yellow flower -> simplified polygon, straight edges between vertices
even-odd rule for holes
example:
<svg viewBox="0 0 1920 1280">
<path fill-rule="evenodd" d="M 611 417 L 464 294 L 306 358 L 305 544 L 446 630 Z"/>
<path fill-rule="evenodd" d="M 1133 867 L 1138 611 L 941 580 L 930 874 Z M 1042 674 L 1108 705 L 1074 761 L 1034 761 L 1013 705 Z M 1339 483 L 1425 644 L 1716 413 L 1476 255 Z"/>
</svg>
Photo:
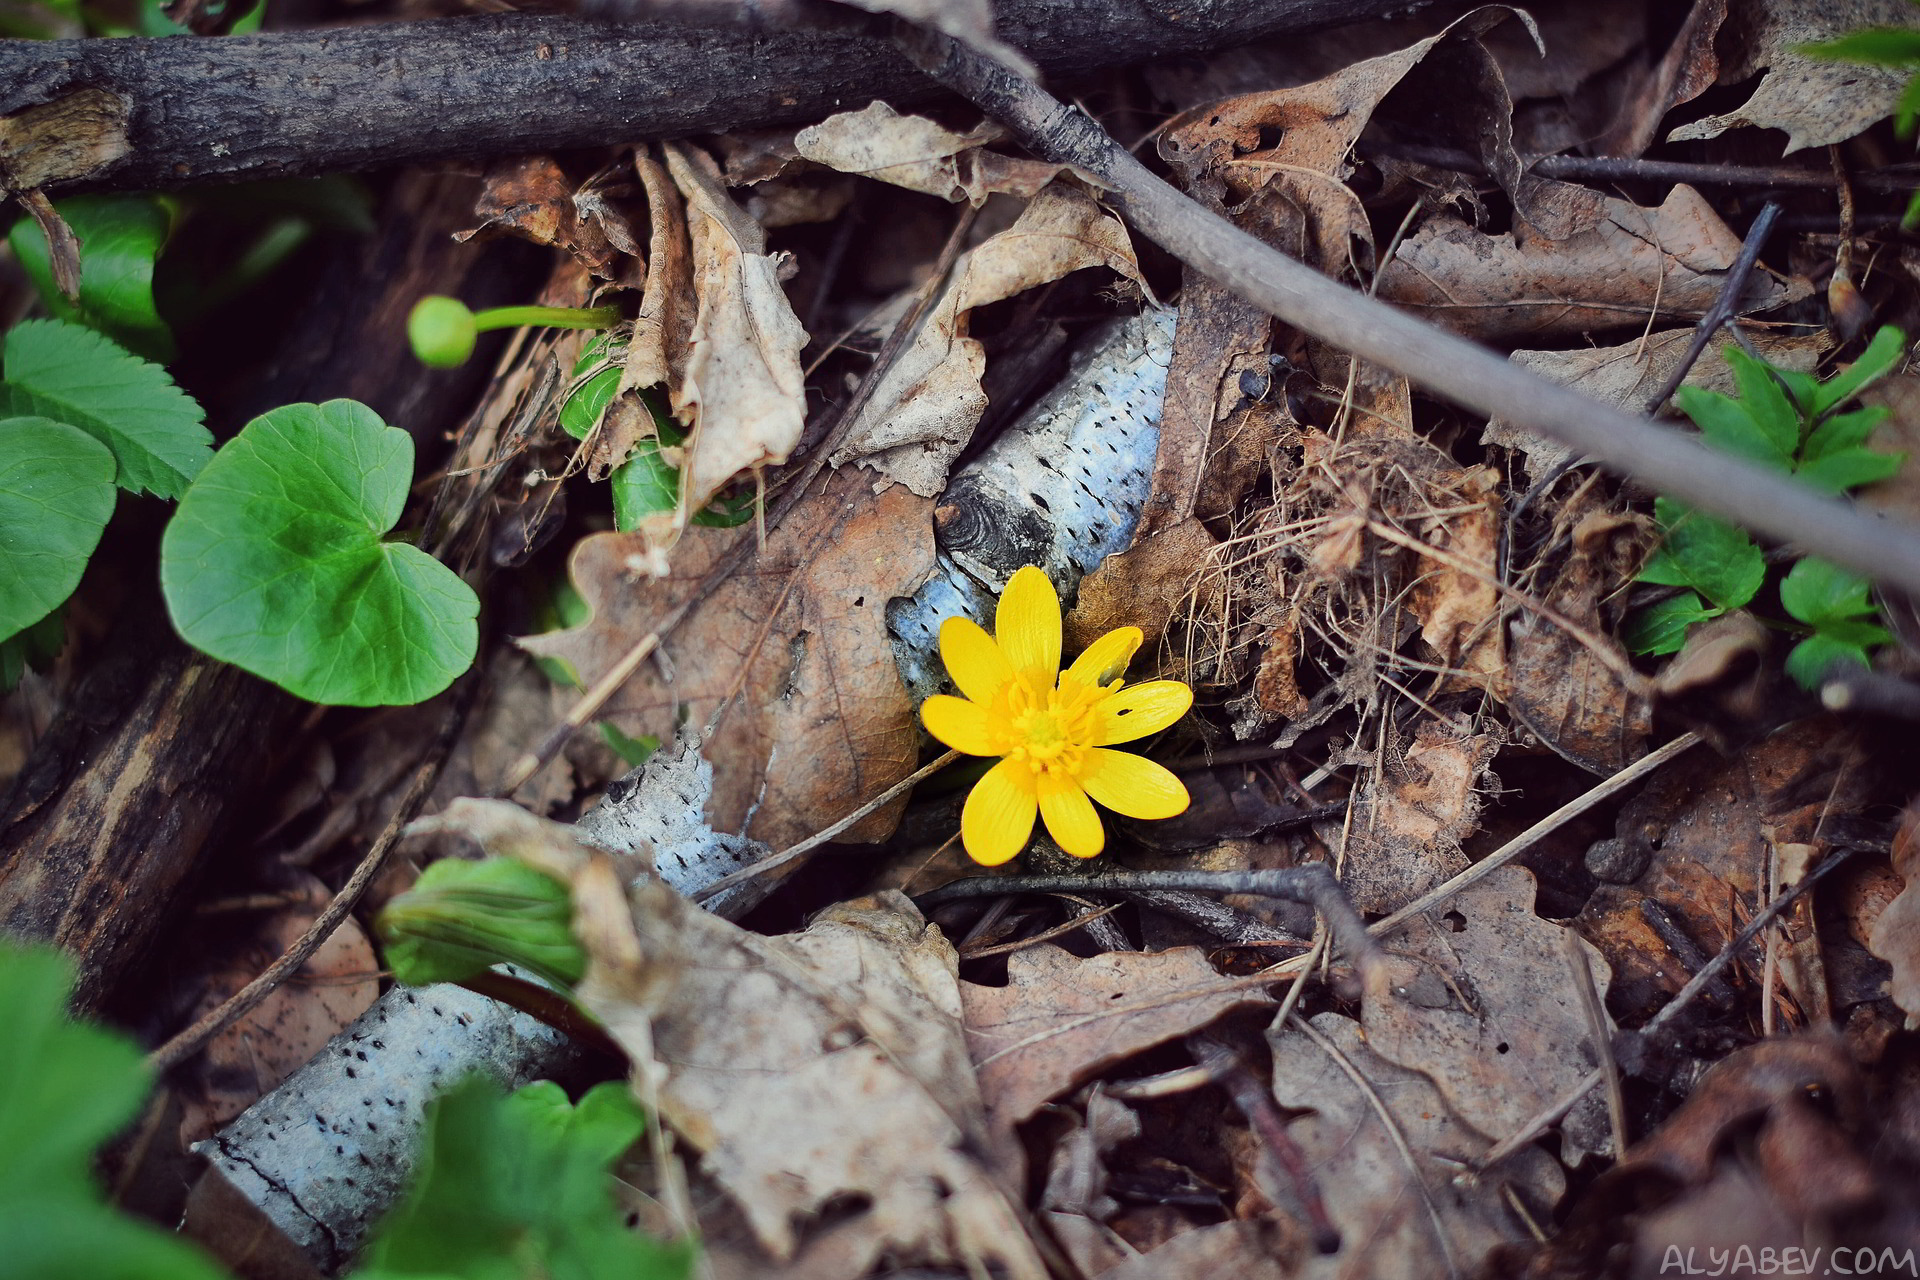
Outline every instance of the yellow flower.
<svg viewBox="0 0 1920 1280">
<path fill-rule="evenodd" d="M 1125 687 L 1119 677 L 1143 641 L 1141 630 L 1130 626 L 1106 633 L 1061 672 L 1062 628 L 1058 596 L 1044 572 L 1028 565 L 1015 572 L 997 606 L 994 636 L 966 617 L 948 618 L 938 636 L 942 659 L 963 697 L 936 695 L 922 704 L 922 721 L 935 738 L 964 754 L 1005 757 L 977 782 L 964 805 L 961 824 L 964 847 L 974 860 L 989 867 L 1006 862 L 1025 848 L 1038 812 L 1056 843 L 1074 857 L 1095 857 L 1104 847 L 1104 828 L 1091 800 L 1130 818 L 1168 818 L 1187 809 L 1189 794 L 1176 776 L 1151 760 L 1106 748 L 1150 735 L 1173 724 L 1192 706 L 1192 691 L 1182 681 L 1158 680 Z"/>
</svg>

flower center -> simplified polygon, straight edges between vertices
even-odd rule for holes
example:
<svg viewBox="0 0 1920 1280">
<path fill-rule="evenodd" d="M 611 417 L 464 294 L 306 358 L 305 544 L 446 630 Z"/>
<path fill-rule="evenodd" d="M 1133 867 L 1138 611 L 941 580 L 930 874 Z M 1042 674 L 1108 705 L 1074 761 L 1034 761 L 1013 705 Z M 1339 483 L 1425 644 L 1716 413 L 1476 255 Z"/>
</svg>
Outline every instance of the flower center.
<svg viewBox="0 0 1920 1280">
<path fill-rule="evenodd" d="M 990 715 L 1006 746 L 1005 755 L 1028 765 L 1035 773 L 1079 778 L 1098 727 L 1097 707 L 1114 689 L 1085 685 L 1071 678 L 1036 668 L 1021 672 L 1007 687 Z"/>
</svg>

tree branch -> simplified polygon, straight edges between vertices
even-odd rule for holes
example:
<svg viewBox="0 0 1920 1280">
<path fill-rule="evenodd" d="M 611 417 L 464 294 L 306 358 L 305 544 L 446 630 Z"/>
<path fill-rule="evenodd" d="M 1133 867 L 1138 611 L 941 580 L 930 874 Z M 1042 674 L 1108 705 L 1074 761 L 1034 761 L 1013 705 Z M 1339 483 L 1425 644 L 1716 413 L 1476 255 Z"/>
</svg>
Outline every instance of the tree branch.
<svg viewBox="0 0 1920 1280">
<path fill-rule="evenodd" d="M 445 159 L 617 144 L 639 139 L 811 119 L 882 97 L 903 105 L 943 96 L 885 37 L 886 27 L 753 31 L 511 14 L 240 37 L 0 42 L 0 186 L 17 190 L 44 184 L 57 195 L 90 190 L 135 190 L 371 168 Z M 1166 56 L 1195 53 L 1406 8 L 1405 0 L 1187 0 L 1176 7 L 1147 0 L 1005 0 L 998 5 L 999 35 L 1059 77 Z M 122 132 L 89 149 L 58 159 L 49 175 L 45 131 L 22 141 L 22 112 L 84 92 L 89 103 L 118 102 Z"/>
<path fill-rule="evenodd" d="M 1359 293 L 1295 261 L 1193 201 L 1153 174 L 1090 117 L 943 36 L 902 28 L 900 43 L 930 75 L 970 99 L 1037 155 L 1054 162 L 1078 165 L 1109 185 L 1108 201 L 1139 231 L 1185 262 L 1286 323 L 1407 378 L 1457 404 L 1569 445 L 1617 474 L 1913 593 L 1920 594 L 1920 530 L 1904 522 L 1879 518 L 1744 460 L 1709 449 L 1695 439 L 1543 379 L 1487 350 Z"/>
</svg>

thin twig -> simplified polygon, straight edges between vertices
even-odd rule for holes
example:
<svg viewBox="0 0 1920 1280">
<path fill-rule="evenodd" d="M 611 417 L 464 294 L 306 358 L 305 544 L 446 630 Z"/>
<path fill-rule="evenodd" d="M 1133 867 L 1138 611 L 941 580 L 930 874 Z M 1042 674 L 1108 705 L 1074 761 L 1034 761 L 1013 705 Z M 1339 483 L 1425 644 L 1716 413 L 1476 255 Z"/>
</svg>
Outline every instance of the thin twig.
<svg viewBox="0 0 1920 1280">
<path fill-rule="evenodd" d="M 155 1075 L 167 1071 L 193 1055 L 218 1034 L 254 1007 L 305 964 L 355 907 L 384 866 L 404 827 L 432 788 L 481 680 L 477 672 L 455 697 L 435 741 L 388 820 L 350 877 L 308 928 L 268 969 L 186 1029 L 175 1035 L 147 1056 L 146 1065 Z"/>
<path fill-rule="evenodd" d="M 1336 1254 L 1341 1246 L 1341 1234 L 1330 1218 L 1306 1155 L 1292 1138 L 1274 1100 L 1271 1089 L 1260 1082 L 1232 1048 L 1209 1034 L 1197 1033 L 1186 1037 L 1188 1050 L 1236 1104 L 1271 1161 L 1286 1176 L 1286 1189 L 1298 1203 L 1307 1224 L 1317 1253 L 1324 1255 Z M 1281 1201 L 1269 1192 L 1269 1196 L 1277 1205 Z"/>
<path fill-rule="evenodd" d="M 1178 192 L 1147 169 L 1089 117 L 940 34 L 909 28 L 896 37 L 921 68 L 974 102 L 1031 150 L 1052 162 L 1077 164 L 1108 186 L 1106 197 L 1137 229 L 1185 262 L 1289 325 L 1409 379 L 1458 404 L 1553 439 L 1662 493 L 1920 594 L 1920 530 L 1904 522 L 1874 518 L 1800 483 L 1535 375 L 1466 340 L 1353 291 L 1288 257 Z"/>
<path fill-rule="evenodd" d="M 1546 178 L 1611 182 L 1640 180 L 1698 185 L 1819 189 L 1830 189 L 1839 184 L 1831 172 L 1805 168 L 1676 162 L 1626 157 L 1589 157 L 1554 155 L 1520 159 L 1523 170 Z M 1455 149 L 1399 144 L 1372 145 L 1370 154 L 1461 172 L 1486 175 L 1486 167 L 1479 157 Z M 1909 168 L 1902 171 L 1883 171 L 1861 176 L 1859 183 L 1873 189 L 1892 192 L 1908 192 L 1920 185 L 1920 174 Z"/>
<path fill-rule="evenodd" d="M 1684 380 L 1717 332 L 1734 321 L 1749 277 L 1757 264 L 1760 251 L 1782 212 L 1782 205 L 1770 200 L 1755 218 L 1732 266 L 1729 270 L 1713 303 L 1698 322 L 1688 348 L 1657 394 L 1647 404 L 1648 414 L 1658 414 Z"/>
<path fill-rule="evenodd" d="M 960 948 L 958 954 L 961 960 L 979 960 L 1027 949 L 1077 931 L 1097 920 L 1103 919 L 1117 912 L 1123 904 L 1111 903 L 1091 912 L 1073 917 L 1040 933 L 1008 942 L 974 949 Z"/>
<path fill-rule="evenodd" d="M 1611 1028 L 1582 940 L 1573 928 L 1562 928 L 1561 935 L 1562 948 L 1604 1078 L 1614 1149 L 1616 1159 L 1625 1152 L 1629 1143 L 1624 1094 L 1618 1065 L 1613 1052 Z"/>
<path fill-rule="evenodd" d="M 961 753 L 950 750 L 918 770 L 894 784 L 846 816 L 819 832 L 774 855 L 722 877 L 695 891 L 691 896 L 694 901 L 703 902 L 738 884 L 776 870 L 835 838 L 854 825 L 925 779 L 957 760 Z"/>
</svg>

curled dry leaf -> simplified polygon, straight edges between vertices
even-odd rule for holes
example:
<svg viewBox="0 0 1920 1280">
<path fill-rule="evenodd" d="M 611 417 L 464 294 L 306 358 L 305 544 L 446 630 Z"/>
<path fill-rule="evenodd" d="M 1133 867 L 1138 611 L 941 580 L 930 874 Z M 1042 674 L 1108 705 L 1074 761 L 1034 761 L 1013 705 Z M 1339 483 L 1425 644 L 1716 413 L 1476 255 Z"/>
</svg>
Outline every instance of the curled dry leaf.
<svg viewBox="0 0 1920 1280">
<path fill-rule="evenodd" d="M 1455 1115 L 1489 1139 L 1507 1138 L 1584 1078 L 1610 1048 L 1596 1042 L 1560 947 L 1563 928 L 1534 914 L 1535 878 L 1523 868 L 1506 866 L 1403 928 L 1388 945 L 1393 999 L 1369 1001 L 1363 1019 L 1367 1041 L 1380 1057 L 1430 1076 Z M 1594 1090 L 1560 1124 L 1572 1164 L 1588 1151 L 1605 1151 L 1610 1141 L 1602 1096 Z M 1608 983 L 1607 965 L 1596 950 L 1582 943 L 1602 995 Z"/>
<path fill-rule="evenodd" d="M 1605 198 L 1595 224 L 1559 240 L 1542 237 L 1521 222 L 1514 232 L 1490 235 L 1452 217 L 1434 216 L 1404 241 L 1377 277 L 1377 295 L 1458 333 L 1487 341 L 1514 342 L 1576 337 L 1586 332 L 1645 326 L 1654 317 L 1698 318 L 1713 304 L 1741 243 L 1695 189 L 1679 184 L 1659 207 L 1647 208 L 1619 199 Z M 1743 301 L 1743 310 L 1767 310 L 1806 292 L 1757 276 Z"/>
<path fill-rule="evenodd" d="M 1887 992 L 1907 1017 L 1909 1025 L 1920 1024 L 1920 809 L 1908 808 L 1892 847 L 1893 869 L 1906 885 L 1880 914 L 1872 929 L 1869 947 L 1873 954 L 1886 961 L 1892 968 Z"/>
<path fill-rule="evenodd" d="M 1195 1030 L 1237 1005 L 1272 1003 L 1264 991 L 1242 979 L 1222 978 L 1196 946 L 1156 953 L 1115 952 L 1084 959 L 1043 943 L 1012 954 L 1008 960 L 1009 983 L 1002 988 L 961 983 L 968 1045 L 996 1132 L 1009 1132 L 1051 1099 L 1129 1055 Z"/>
<path fill-rule="evenodd" d="M 1509 360 L 1553 381 L 1637 414 L 1647 411 L 1649 399 L 1659 391 L 1686 353 L 1695 332 L 1691 328 L 1669 330 L 1610 347 L 1584 347 L 1571 350 L 1518 350 L 1510 353 Z M 1535 482 L 1574 456 L 1569 448 L 1495 418 L 1489 421 L 1482 435 L 1483 443 L 1525 451 L 1528 473 Z M 1807 335 L 1759 331 L 1747 335 L 1765 360 L 1781 367 L 1807 373 L 1833 344 L 1824 333 Z M 1726 342 L 1710 343 L 1690 370 L 1684 382 L 1734 395 L 1736 391 L 1732 369 L 1725 357 Z"/>
<path fill-rule="evenodd" d="M 576 929 L 589 955 L 588 973 L 575 992 L 635 1063 L 636 1093 L 701 1155 L 701 1167 L 744 1213 L 761 1248 L 777 1263 L 812 1262 L 811 1274 L 860 1276 L 883 1257 L 898 1265 L 953 1265 L 1033 1280 L 1046 1275 L 1007 1188 L 1019 1185 L 1019 1155 L 995 1146 L 961 1033 L 957 959 L 946 939 L 897 892 L 832 908 L 801 933 L 772 939 L 739 928 L 695 906 L 652 875 L 643 875 L 623 892 L 607 857 L 578 844 L 569 828 L 539 820 L 504 802 L 464 800 L 451 804 L 440 823 L 564 878 L 574 887 Z M 863 1204 L 807 1230 L 831 1204 Z"/>
<path fill-rule="evenodd" d="M 521 645 L 540 656 L 564 658 L 589 687 L 606 674 L 672 610 L 691 601 L 691 610 L 661 647 L 666 660 L 650 664 L 615 693 L 602 714 L 627 734 L 673 741 L 681 714 L 698 727 L 716 723 L 701 748 L 715 772 L 706 817 L 716 831 L 745 834 L 779 849 L 815 833 L 914 770 L 918 746 L 909 698 L 894 659 L 885 619 L 889 599 L 912 594 L 933 567 L 931 503 L 897 487 L 875 496 L 861 474 L 850 468 L 834 473 L 780 524 L 751 564 L 710 588 L 705 578 L 738 538 L 753 538 L 754 530 L 691 529 L 664 579 L 643 574 L 650 547 L 644 534 L 603 533 L 581 540 L 569 562 L 573 580 L 593 611 L 588 623 L 571 630 L 524 638 Z M 898 805 L 865 819 L 846 839 L 882 840 L 897 819 Z"/>
<path fill-rule="evenodd" d="M 1511 1210 L 1504 1196 L 1510 1192 L 1537 1219 L 1549 1213 L 1564 1191 L 1564 1175 L 1544 1150 L 1525 1148 L 1482 1179 L 1455 1176 L 1487 1149 L 1487 1138 L 1459 1118 L 1427 1075 L 1394 1064 L 1376 1054 L 1358 1022 L 1325 1012 L 1310 1020 L 1318 1040 L 1290 1025 L 1270 1028 L 1274 1098 L 1281 1107 L 1307 1113 L 1289 1126 L 1289 1135 L 1300 1145 L 1343 1246 L 1329 1256 L 1309 1255 L 1292 1275 L 1318 1280 L 1361 1275 L 1377 1280 L 1420 1280 L 1440 1274 L 1473 1275 L 1495 1247 L 1527 1238 L 1526 1222 Z"/>
<path fill-rule="evenodd" d="M 537 155 L 499 162 L 488 170 L 474 211 L 482 220 L 476 228 L 455 233 L 454 239 L 463 242 L 483 233 L 511 233 L 539 245 L 563 248 L 600 279 L 613 279 L 622 250 L 611 241 L 609 230 L 622 234 L 619 224 L 610 228 L 606 220 L 585 218 L 576 203 L 575 183 L 551 156 Z"/>
<path fill-rule="evenodd" d="M 1362 912 L 1392 912 L 1468 865 L 1459 843 L 1477 829 L 1482 792 L 1496 785 L 1489 769 L 1502 741 L 1498 731 L 1474 733 L 1465 722 L 1447 723 L 1427 719 L 1404 749 L 1389 748 L 1376 768 L 1365 770 L 1343 838 L 1341 824 L 1332 824 L 1328 835 L 1344 850 L 1343 883 Z"/>
<path fill-rule="evenodd" d="M 837 466 L 855 460 L 923 496 L 937 495 L 945 483 L 949 465 L 965 445 L 988 403 L 980 384 L 985 367 L 984 347 L 966 334 L 972 310 L 1084 268 L 1103 266 L 1145 288 L 1126 229 L 1077 182 L 1058 178 L 1039 193 L 1012 226 L 967 253 L 955 264 L 952 278 L 911 343 L 884 375 L 831 461 Z"/>
<path fill-rule="evenodd" d="M 1004 129 L 987 121 L 960 135 L 922 116 L 902 115 L 879 99 L 860 111 L 840 113 L 799 131 L 793 138 L 794 149 L 806 159 L 844 173 L 855 174 L 954 202 L 964 200 L 977 208 L 994 192 L 1030 199 L 1064 170 L 1063 166 L 984 151 L 985 145 L 1004 137 Z"/>
<path fill-rule="evenodd" d="M 685 146 L 667 144 L 667 166 L 685 199 L 697 309 L 683 379 L 671 388 L 672 410 L 690 428 L 683 450 L 676 533 L 724 486 L 745 472 L 784 462 L 798 442 L 805 424 L 805 387 L 798 355 L 808 340 L 778 280 L 778 262 L 765 252 L 765 233 L 730 200 L 714 174 Z"/>
<path fill-rule="evenodd" d="M 1727 28 L 1740 47 L 1722 61 L 1717 82 L 1737 85 L 1765 67 L 1767 71 L 1743 107 L 1675 128 L 1667 137 L 1673 141 L 1713 138 L 1736 126 L 1781 129 L 1789 135 L 1783 155 L 1806 148 L 1844 142 L 1893 112 L 1909 73 L 1906 69 L 1812 59 L 1800 50 L 1805 44 L 1829 40 L 1869 26 L 1918 26 L 1914 8 L 1900 0 L 1747 0 L 1742 22 Z"/>
</svg>

